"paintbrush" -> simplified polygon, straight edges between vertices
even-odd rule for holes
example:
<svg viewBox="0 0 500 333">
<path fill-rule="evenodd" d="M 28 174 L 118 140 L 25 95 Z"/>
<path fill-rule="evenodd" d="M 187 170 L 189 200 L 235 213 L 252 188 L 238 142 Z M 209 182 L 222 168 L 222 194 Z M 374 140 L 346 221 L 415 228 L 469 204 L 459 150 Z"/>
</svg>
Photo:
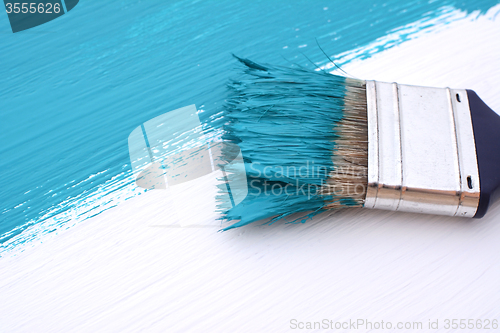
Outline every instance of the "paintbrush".
<svg viewBox="0 0 500 333">
<path fill-rule="evenodd" d="M 359 80 L 331 74 L 321 70 L 314 71 L 301 67 L 284 67 L 258 64 L 235 56 L 244 66 L 243 72 L 228 83 L 229 95 L 225 103 L 223 114 L 226 120 L 223 139 L 239 145 L 244 158 L 249 193 L 244 200 L 235 207 L 220 205 L 223 219 L 231 223 L 226 229 L 237 227 L 261 220 L 271 223 L 282 218 L 289 222 L 303 222 L 322 211 L 353 207 L 479 218 L 484 216 L 491 202 L 500 195 L 500 117 L 485 104 L 473 90 L 422 87 L 391 83 Z"/>
</svg>

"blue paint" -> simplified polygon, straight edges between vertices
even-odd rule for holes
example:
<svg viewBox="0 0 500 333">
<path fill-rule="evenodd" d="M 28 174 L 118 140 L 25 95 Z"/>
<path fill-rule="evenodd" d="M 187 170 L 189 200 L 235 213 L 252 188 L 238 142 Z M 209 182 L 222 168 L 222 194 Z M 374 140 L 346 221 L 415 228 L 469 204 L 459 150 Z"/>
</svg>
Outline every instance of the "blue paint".
<svg viewBox="0 0 500 333">
<path fill-rule="evenodd" d="M 364 45 L 386 34 L 390 30 L 425 17 L 435 17 L 442 6 L 451 5 L 469 12 L 476 9 L 484 12 L 497 1 L 380 1 L 283 1 L 164 1 L 113 0 L 109 1 L 81 1 L 69 14 L 30 30 L 13 34 L 5 14 L 0 14 L 0 111 L 0 171 L 0 240 L 5 242 L 31 225 L 42 223 L 51 217 L 58 217 L 58 225 L 64 225 L 70 218 L 78 220 L 79 216 L 63 216 L 73 206 L 94 215 L 111 206 L 103 206 L 115 192 L 124 187 L 123 181 L 130 175 L 127 146 L 127 137 L 134 128 L 155 116 L 186 105 L 195 104 L 204 110 L 202 116 L 206 120 L 219 109 L 225 93 L 225 83 L 235 66 L 231 52 L 267 63 L 288 64 L 283 58 L 310 68 L 311 64 L 300 52 L 304 53 L 314 62 L 325 62 L 325 57 L 315 45 L 315 37 L 328 54 L 336 54 Z M 131 191 L 112 205 L 138 194 L 139 190 Z M 57 229 L 46 227 L 45 233 Z M 19 236 L 15 242 L 21 242 L 25 239 Z"/>
<path fill-rule="evenodd" d="M 243 73 L 229 83 L 229 97 L 224 107 L 224 118 L 226 119 L 224 139 L 239 145 L 247 166 L 247 181 L 249 185 L 249 194 L 239 205 L 224 211 L 223 218 L 233 222 L 226 230 L 260 220 L 273 217 L 272 222 L 296 213 L 314 211 L 307 217 L 311 217 L 325 209 L 326 204 L 334 200 L 339 200 L 346 206 L 356 206 L 355 201 L 331 194 L 325 195 L 319 193 L 319 189 L 327 184 L 330 174 L 335 171 L 332 157 L 339 135 L 335 130 L 339 122 L 344 119 L 344 99 L 347 87 L 353 84 L 361 88 L 365 82 L 358 80 L 349 80 L 348 84 L 345 77 L 334 75 L 321 71 L 314 71 L 301 67 L 291 68 L 257 64 L 246 59 L 237 58 L 245 65 Z"/>
</svg>

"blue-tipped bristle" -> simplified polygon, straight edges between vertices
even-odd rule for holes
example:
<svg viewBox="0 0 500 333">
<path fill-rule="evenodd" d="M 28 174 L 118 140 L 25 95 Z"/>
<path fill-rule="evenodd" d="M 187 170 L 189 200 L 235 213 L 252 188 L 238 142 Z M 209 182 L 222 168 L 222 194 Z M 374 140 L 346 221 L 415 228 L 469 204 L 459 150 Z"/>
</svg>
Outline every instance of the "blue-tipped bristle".
<svg viewBox="0 0 500 333">
<path fill-rule="evenodd" d="M 230 81 L 228 85 L 229 95 L 224 107 L 224 116 L 226 120 L 224 139 L 240 146 L 245 163 L 248 185 L 248 195 L 243 201 L 234 207 L 221 207 L 224 219 L 233 223 L 227 229 L 238 227 L 260 220 L 271 218 L 271 222 L 299 212 L 310 212 L 295 221 L 304 221 L 326 209 L 328 205 L 335 201 L 338 206 L 358 206 L 359 202 L 348 197 L 327 193 L 316 193 L 318 189 L 325 185 L 334 169 L 333 154 L 342 135 L 337 129 L 339 124 L 345 117 L 346 91 L 353 85 L 358 89 L 364 89 L 364 82 L 326 73 L 321 71 L 312 71 L 301 67 L 291 68 L 257 64 L 249 60 L 236 57 L 245 67 L 243 73 L 237 78 Z"/>
</svg>

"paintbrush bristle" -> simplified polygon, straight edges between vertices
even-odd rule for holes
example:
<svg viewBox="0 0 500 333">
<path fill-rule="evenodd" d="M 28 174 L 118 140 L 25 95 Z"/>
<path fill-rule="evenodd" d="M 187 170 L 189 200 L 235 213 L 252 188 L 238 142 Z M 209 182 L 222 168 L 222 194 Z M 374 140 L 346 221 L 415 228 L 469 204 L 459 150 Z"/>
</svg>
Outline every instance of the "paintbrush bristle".
<svg viewBox="0 0 500 333">
<path fill-rule="evenodd" d="M 248 195 L 243 201 L 234 207 L 221 207 L 224 219 L 232 223 L 228 228 L 238 227 L 252 222 L 270 218 L 272 222 L 296 213 L 303 213 L 301 217 L 289 222 L 303 221 L 325 210 L 362 206 L 366 195 L 367 175 L 367 111 L 365 82 L 320 71 L 313 71 L 300 67 L 292 68 L 257 64 L 246 59 L 237 58 L 245 67 L 240 76 L 228 83 L 229 95 L 224 107 L 224 115 L 227 122 L 224 127 L 224 139 L 239 145 L 246 164 Z"/>
</svg>

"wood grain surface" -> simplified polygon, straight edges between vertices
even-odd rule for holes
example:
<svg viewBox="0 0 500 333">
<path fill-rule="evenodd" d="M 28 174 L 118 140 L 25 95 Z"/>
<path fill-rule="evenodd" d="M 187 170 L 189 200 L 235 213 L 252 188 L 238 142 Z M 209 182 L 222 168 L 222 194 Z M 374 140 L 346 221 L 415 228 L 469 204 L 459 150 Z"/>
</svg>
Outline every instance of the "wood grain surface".
<svg viewBox="0 0 500 333">
<path fill-rule="evenodd" d="M 57 235 L 48 235 L 38 246 L 30 245 L 16 255 L 0 259 L 0 332 L 262 332 L 323 331 L 293 328 L 293 322 L 345 322 L 363 320 L 396 324 L 422 322 L 422 330 L 406 329 L 394 331 L 446 332 L 446 319 L 500 319 L 500 202 L 496 203 L 485 217 L 480 220 L 357 209 L 322 214 L 304 224 L 289 224 L 278 222 L 270 226 L 256 224 L 221 233 L 211 220 L 204 227 L 180 227 L 165 191 L 149 191 Z M 464 18 L 364 60 L 352 63 L 343 69 L 355 77 L 410 84 L 474 89 L 496 112 L 500 111 L 500 9 L 497 5 L 485 16 Z M 360 326 L 342 331 L 364 332 L 370 329 Z M 438 329 L 428 329 L 429 320 L 439 323 Z"/>
</svg>

